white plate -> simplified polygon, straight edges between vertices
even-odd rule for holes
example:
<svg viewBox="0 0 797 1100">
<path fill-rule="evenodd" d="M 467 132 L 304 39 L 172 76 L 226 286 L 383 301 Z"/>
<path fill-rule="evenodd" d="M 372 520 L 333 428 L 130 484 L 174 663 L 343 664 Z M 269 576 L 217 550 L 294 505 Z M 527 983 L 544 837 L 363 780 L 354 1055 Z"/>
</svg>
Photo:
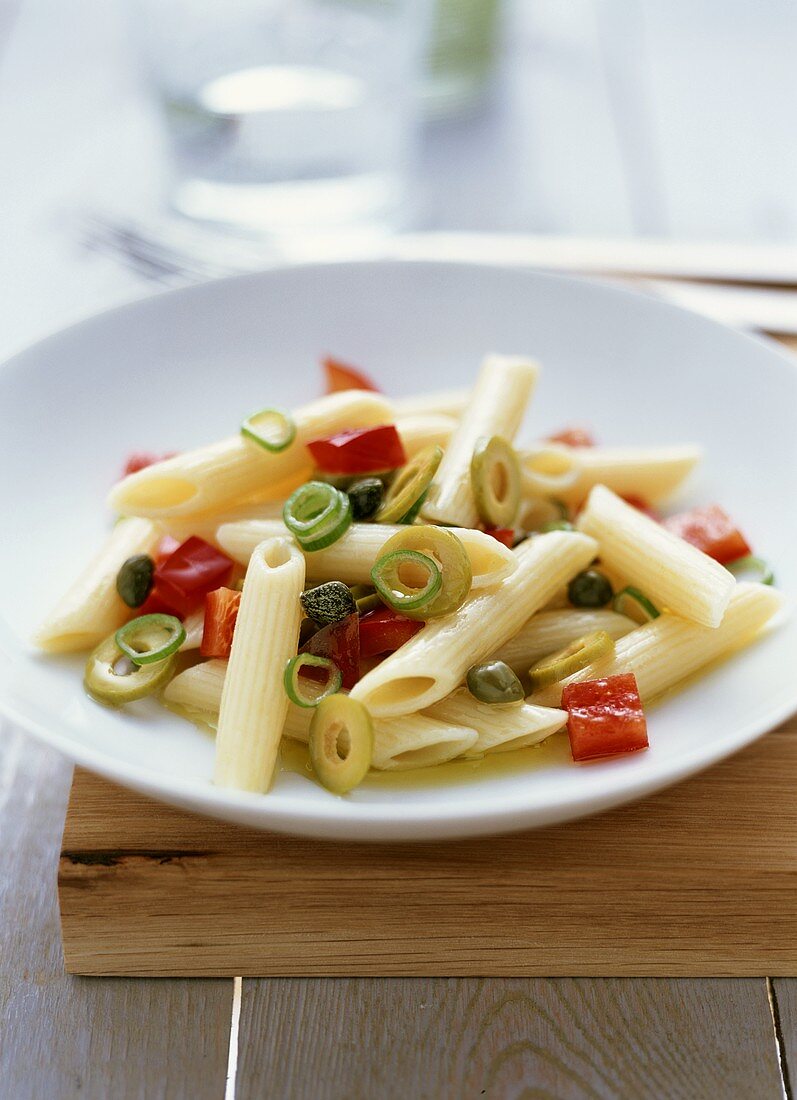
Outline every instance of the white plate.
<svg viewBox="0 0 797 1100">
<path fill-rule="evenodd" d="M 595 283 L 497 267 L 444 263 L 370 262 L 301 267 L 252 275 L 174 292 L 103 314 L 23 352 L 0 371 L 0 512 L 5 519 L 0 551 L 0 701 L 6 714 L 80 763 L 122 784 L 181 806 L 253 826 L 317 836 L 366 839 L 431 839 L 537 826 L 582 815 L 652 792 L 733 752 L 797 710 L 796 619 L 650 712 L 650 751 L 585 767 L 570 763 L 562 734 L 549 749 L 528 751 L 510 767 L 458 765 L 438 781 L 369 781 L 346 799 L 335 798 L 298 773 L 282 772 L 268 797 L 220 790 L 211 786 L 212 744 L 209 737 L 148 701 L 121 715 L 92 704 L 82 693 L 79 659 L 44 659 L 31 652 L 25 638 L 101 539 L 109 521 L 102 499 L 129 449 L 178 450 L 231 433 L 251 407 L 300 402 L 319 392 L 318 355 L 329 350 L 364 366 L 394 394 L 468 384 L 484 351 L 529 352 L 545 365 L 526 430 L 540 434 L 572 421 L 593 424 L 605 443 L 702 441 L 708 458 L 683 502 L 720 500 L 747 531 L 787 592 L 797 591 L 797 513 L 795 509 L 797 373 L 790 359 L 772 347 L 660 302 Z"/>
</svg>

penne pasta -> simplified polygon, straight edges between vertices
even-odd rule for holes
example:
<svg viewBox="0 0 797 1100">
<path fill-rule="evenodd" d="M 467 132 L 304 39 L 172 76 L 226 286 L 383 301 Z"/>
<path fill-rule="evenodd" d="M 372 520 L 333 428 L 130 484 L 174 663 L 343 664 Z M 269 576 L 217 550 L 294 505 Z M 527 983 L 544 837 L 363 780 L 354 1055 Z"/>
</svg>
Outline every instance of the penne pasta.
<svg viewBox="0 0 797 1100">
<path fill-rule="evenodd" d="M 35 633 L 32 640 L 36 646 L 48 652 L 71 652 L 92 648 L 127 621 L 134 613 L 121 599 L 116 590 L 117 575 L 124 562 L 133 555 L 151 553 L 161 535 L 157 526 L 148 520 L 138 519 L 122 519 L 114 526 L 102 548 Z"/>
<path fill-rule="evenodd" d="M 646 447 L 590 447 L 572 448 L 561 445 L 530 449 L 521 453 L 524 493 L 528 496 L 553 496 L 572 507 L 580 506 L 594 486 L 602 484 L 619 495 L 637 497 L 648 503 L 658 503 L 673 495 L 686 479 L 702 457 L 702 449 L 695 445 L 681 445 Z M 546 460 L 552 469 L 540 471 Z"/>
<path fill-rule="evenodd" d="M 516 635 L 505 643 L 491 655 L 492 659 L 505 661 L 518 675 L 525 675 L 534 662 L 563 648 L 582 636 L 603 630 L 616 640 L 631 632 L 638 624 L 625 616 L 609 610 L 599 609 L 595 610 L 564 608 L 560 610 L 546 610 L 533 615 Z"/>
<path fill-rule="evenodd" d="M 492 354 L 485 359 L 469 402 L 450 441 L 421 513 L 428 520 L 472 528 L 478 526 L 479 518 L 471 486 L 471 463 L 476 443 L 482 438 L 497 435 L 511 443 L 520 425 L 539 372 L 539 366 L 530 360 Z"/>
<path fill-rule="evenodd" d="M 579 530 L 594 537 L 599 543 L 601 560 L 608 569 L 620 575 L 630 584 L 638 587 L 660 609 L 666 609 L 704 626 L 717 627 L 721 621 L 735 586 L 733 575 L 721 565 L 621 499 L 603 486 L 595 486 L 577 522 Z"/>
<path fill-rule="evenodd" d="M 327 396 L 298 409 L 292 414 L 296 427 L 295 440 L 284 450 L 277 453 L 270 452 L 239 435 L 205 447 L 183 453 L 148 467 L 123 479 L 109 494 L 110 508 L 121 514 L 163 518 L 224 509 L 241 502 L 256 492 L 273 492 L 275 497 L 286 496 L 292 486 L 306 480 L 313 467 L 305 443 L 346 429 L 367 427 L 392 422 L 392 412 L 386 399 L 369 392 L 348 391 Z"/>
<path fill-rule="evenodd" d="M 370 672 L 352 689 L 351 696 L 362 701 L 374 716 L 390 717 L 428 708 L 448 695 L 461 683 L 469 667 L 481 661 L 518 631 L 525 621 L 565 582 L 588 565 L 598 550 L 593 539 L 575 532 L 552 532 L 526 541 L 514 552 L 517 560 L 517 570 L 498 585 L 473 595 L 455 612 L 440 619 L 430 620 L 417 634 Z"/>
<path fill-rule="evenodd" d="M 409 416 L 403 416 L 395 422 L 408 460 L 412 459 L 421 449 L 434 444 L 446 449 L 457 422 L 452 417 L 440 414 L 420 413 Z"/>
<path fill-rule="evenodd" d="M 288 701 L 283 684 L 285 664 L 296 654 L 301 614 L 299 598 L 303 590 L 305 578 L 304 558 L 289 538 L 272 538 L 255 548 L 248 566 L 220 706 L 216 748 L 215 782 L 220 786 L 266 792 L 272 780 L 279 742 L 287 711 Z"/>
<path fill-rule="evenodd" d="M 478 734 L 478 738 L 467 755 L 475 756 L 490 752 L 507 751 L 531 746 L 542 742 L 565 725 L 567 718 L 566 712 L 548 707 L 537 706 L 527 703 L 499 706 L 483 703 L 474 698 L 466 688 L 457 691 L 425 711 L 428 717 L 474 727 Z"/>
<path fill-rule="evenodd" d="M 354 523 L 342 537 L 328 548 L 306 554 L 308 576 L 314 580 L 336 579 L 348 584 L 370 584 L 372 568 L 389 538 L 405 528 L 399 525 Z M 518 565 L 512 551 L 484 532 L 467 529 L 459 529 L 454 532 L 463 544 L 470 560 L 473 575 L 472 590 L 494 585 L 512 573 Z M 215 534 L 220 547 L 238 562 L 246 564 L 253 549 L 262 539 L 287 534 L 282 520 L 247 520 L 223 525 Z"/>
<path fill-rule="evenodd" d="M 457 389 L 425 394 L 391 398 L 391 404 L 398 423 L 401 418 L 422 415 L 441 415 L 457 419 L 461 416 L 468 403 L 471 391 L 464 389 Z"/>
<path fill-rule="evenodd" d="M 473 750 L 477 740 L 476 731 L 459 723 L 417 714 L 395 719 L 375 719 L 374 724 L 374 751 L 372 765 L 376 770 L 407 770 L 441 764 Z M 211 660 L 194 666 L 175 677 L 164 691 L 164 701 L 174 707 L 213 722 L 218 713 L 228 662 L 221 660 Z M 313 710 L 289 703 L 282 735 L 307 743 Z"/>
<path fill-rule="evenodd" d="M 180 652 L 197 649 L 201 646 L 204 630 L 204 621 L 205 615 L 204 606 L 189 614 L 183 622 L 183 626 L 185 631 L 185 638 L 180 647 Z"/>
<path fill-rule="evenodd" d="M 782 596 L 771 587 L 753 583 L 737 584 L 721 623 L 716 629 L 699 625 L 669 613 L 665 613 L 630 632 L 617 642 L 614 652 L 560 682 L 531 696 L 529 701 L 537 705 L 556 706 L 561 702 L 563 688 L 568 684 L 626 673 L 634 673 L 642 703 L 649 702 L 705 666 L 743 646 L 772 618 L 782 604 Z"/>
</svg>

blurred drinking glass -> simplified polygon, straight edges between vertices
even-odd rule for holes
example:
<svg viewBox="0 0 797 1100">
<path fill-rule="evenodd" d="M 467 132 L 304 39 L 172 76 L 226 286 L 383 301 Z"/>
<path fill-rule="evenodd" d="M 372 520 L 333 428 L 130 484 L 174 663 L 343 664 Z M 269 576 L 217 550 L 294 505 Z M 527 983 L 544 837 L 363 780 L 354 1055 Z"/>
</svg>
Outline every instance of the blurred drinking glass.
<svg viewBox="0 0 797 1100">
<path fill-rule="evenodd" d="M 384 231 L 403 227 L 411 209 L 409 181 L 419 127 L 419 78 L 428 41 L 429 0 L 141 0 L 147 66 L 163 116 L 173 167 L 171 202 L 184 215 L 275 236 Z"/>
</svg>

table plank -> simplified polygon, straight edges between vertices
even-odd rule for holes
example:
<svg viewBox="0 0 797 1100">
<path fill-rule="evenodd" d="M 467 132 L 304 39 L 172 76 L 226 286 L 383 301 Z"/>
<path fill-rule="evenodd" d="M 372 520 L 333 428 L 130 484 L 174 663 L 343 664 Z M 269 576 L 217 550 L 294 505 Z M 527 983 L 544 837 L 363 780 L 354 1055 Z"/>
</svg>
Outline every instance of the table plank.
<svg viewBox="0 0 797 1100">
<path fill-rule="evenodd" d="M 48 1098 L 157 1098 L 217 1099 L 224 1094 L 233 982 L 220 980 L 141 981 L 78 979 L 67 976 L 63 969 L 55 886 L 56 867 L 72 769 L 62 757 L 6 726 L 0 734 L 0 1063 L 1 1093 L 16 1100 Z"/>
<path fill-rule="evenodd" d="M 268 1094 L 271 1100 L 358 1100 L 377 1096 L 382 1100 L 458 1100 L 465 1097 L 640 1100 L 716 1100 L 780 1100 L 781 1082 L 764 979 L 703 980 L 567 979 L 392 979 L 378 982 L 354 979 L 244 980 L 241 1013 L 236 1100 L 254 1100 Z"/>
</svg>

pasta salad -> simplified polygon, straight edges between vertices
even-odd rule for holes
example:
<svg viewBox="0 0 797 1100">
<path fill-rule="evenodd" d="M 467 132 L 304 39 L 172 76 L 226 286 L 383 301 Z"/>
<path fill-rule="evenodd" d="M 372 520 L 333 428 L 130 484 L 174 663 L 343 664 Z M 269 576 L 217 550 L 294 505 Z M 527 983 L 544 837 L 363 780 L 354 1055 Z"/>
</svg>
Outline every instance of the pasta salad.
<svg viewBox="0 0 797 1100">
<path fill-rule="evenodd" d="M 272 784 L 283 736 L 307 743 L 315 777 L 332 793 L 343 796 L 361 783 L 369 771 L 419 768 L 538 744 L 566 729 L 574 763 L 646 750 L 649 745 L 645 706 L 716 660 L 753 641 L 781 606 L 771 571 L 718 504 L 664 517 L 659 508 L 679 489 L 702 456 L 698 445 L 611 447 L 598 445 L 587 429 L 572 427 L 523 446 L 515 439 L 538 381 L 539 365 L 526 357 L 487 355 L 471 390 L 389 400 L 362 371 L 325 359 L 327 395 L 290 412 L 270 407 L 250 415 L 229 439 L 167 456 L 133 455 L 108 500 L 118 519 L 98 555 L 40 627 L 33 640 L 47 653 L 88 651 L 84 681 L 88 694 L 101 705 L 130 708 L 147 695 L 216 730 L 215 783 L 265 794 Z"/>
</svg>

